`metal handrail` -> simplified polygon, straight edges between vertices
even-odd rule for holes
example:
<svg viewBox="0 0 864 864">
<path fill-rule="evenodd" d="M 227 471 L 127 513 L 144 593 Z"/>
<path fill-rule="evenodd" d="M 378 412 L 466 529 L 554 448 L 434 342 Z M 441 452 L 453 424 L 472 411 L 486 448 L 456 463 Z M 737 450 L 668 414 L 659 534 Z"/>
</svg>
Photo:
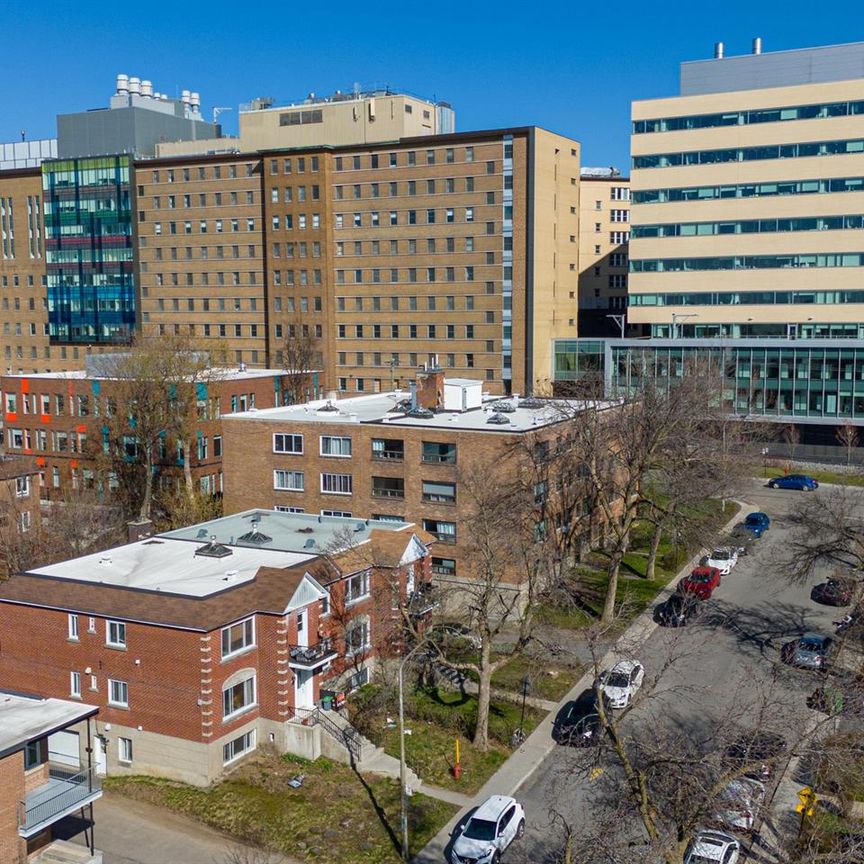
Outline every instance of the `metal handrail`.
<svg viewBox="0 0 864 864">
<path fill-rule="evenodd" d="M 343 744 L 355 760 L 360 756 L 361 744 L 357 730 L 351 727 L 344 728 L 335 723 L 317 707 L 308 709 L 298 707 L 294 709 L 296 715 L 300 717 L 305 725 L 320 725 L 333 738 L 338 742 Z"/>
<path fill-rule="evenodd" d="M 91 767 L 74 774 L 67 770 L 54 768 L 49 768 L 49 778 L 61 782 L 55 792 L 49 797 L 29 806 L 26 800 L 19 802 L 19 828 L 28 828 L 48 821 L 54 816 L 75 805 L 101 789 L 100 779 Z"/>
</svg>

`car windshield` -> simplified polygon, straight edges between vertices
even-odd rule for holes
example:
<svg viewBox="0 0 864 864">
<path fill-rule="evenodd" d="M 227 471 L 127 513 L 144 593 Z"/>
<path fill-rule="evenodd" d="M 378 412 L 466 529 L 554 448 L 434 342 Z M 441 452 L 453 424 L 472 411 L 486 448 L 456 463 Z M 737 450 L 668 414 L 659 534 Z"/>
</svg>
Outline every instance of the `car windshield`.
<svg viewBox="0 0 864 864">
<path fill-rule="evenodd" d="M 691 574 L 690 581 L 696 583 L 706 583 L 710 582 L 711 578 L 711 573 L 702 571 L 704 572 L 695 572 Z"/>
<path fill-rule="evenodd" d="M 467 838 L 482 841 L 491 841 L 495 839 L 496 823 L 488 820 L 472 818 L 467 825 L 465 830 L 463 836 Z"/>
<path fill-rule="evenodd" d="M 595 696 L 594 691 L 590 691 L 589 694 L 581 696 L 578 700 L 569 704 L 564 719 L 572 721 L 584 716 L 595 712 Z"/>
<path fill-rule="evenodd" d="M 617 688 L 625 688 L 629 686 L 629 677 L 626 673 L 613 671 L 608 674 L 605 681 L 605 684 L 610 687 Z"/>
<path fill-rule="evenodd" d="M 728 550 L 715 550 L 712 556 L 714 560 L 728 560 L 730 556 Z"/>
<path fill-rule="evenodd" d="M 799 649 L 804 651 L 817 652 L 821 650 L 823 646 L 821 641 L 810 639 L 802 639 L 799 643 Z"/>
</svg>

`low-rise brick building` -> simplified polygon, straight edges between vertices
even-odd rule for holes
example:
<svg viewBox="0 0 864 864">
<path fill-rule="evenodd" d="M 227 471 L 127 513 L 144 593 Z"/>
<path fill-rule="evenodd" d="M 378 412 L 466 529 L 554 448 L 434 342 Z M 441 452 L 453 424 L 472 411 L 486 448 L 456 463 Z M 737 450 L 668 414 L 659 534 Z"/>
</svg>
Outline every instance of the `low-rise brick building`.
<svg viewBox="0 0 864 864">
<path fill-rule="evenodd" d="M 34 458 L 30 456 L 8 455 L 0 455 L 0 533 L 4 534 L 3 542 L 13 542 L 18 535 L 38 530 L 41 523 L 39 484 L 39 469 Z"/>
<path fill-rule="evenodd" d="M 0 860 L 6 864 L 25 864 L 34 853 L 47 851 L 46 847 L 54 841 L 53 828 L 58 822 L 71 814 L 89 807 L 89 826 L 93 823 L 93 802 L 101 796 L 101 788 L 86 750 L 79 743 L 79 730 L 84 732 L 84 743 L 90 739 L 87 733 L 98 711 L 95 706 L 59 699 L 40 699 L 0 690 Z M 89 857 L 80 846 L 75 861 L 91 864 L 102 860 L 93 847 L 93 832 L 88 835 Z"/>
<path fill-rule="evenodd" d="M 226 514 L 254 506 L 268 506 L 278 510 L 412 521 L 437 538 L 431 566 L 439 581 L 469 577 L 467 561 L 472 508 L 477 505 L 476 496 L 460 495 L 460 486 L 472 478 L 490 476 L 501 466 L 510 463 L 514 472 L 524 470 L 525 494 L 537 507 L 538 530 L 543 530 L 543 506 L 554 492 L 543 465 L 544 455 L 566 445 L 567 427 L 585 404 L 530 398 L 488 396 L 480 380 L 446 378 L 439 368 L 421 373 L 409 392 L 395 391 L 231 415 L 223 418 L 225 495 L 223 501 Z M 572 517 L 561 508 L 554 517 L 565 520 Z"/>
<path fill-rule="evenodd" d="M 31 455 L 35 458 L 41 478 L 41 495 L 48 499 L 60 499 L 65 493 L 93 485 L 97 472 L 96 451 L 102 448 L 105 435 L 105 417 L 111 409 L 113 379 L 98 374 L 95 369 L 69 372 L 0 376 L 0 389 L 2 393 L 5 449 L 7 453 Z M 222 491 L 222 452 L 221 417 L 226 413 L 283 405 L 288 399 L 290 373 L 276 369 L 241 368 L 213 369 L 206 382 L 197 383 L 191 467 L 193 479 L 202 491 L 216 494 Z M 182 473 L 182 461 L 172 452 L 158 466 L 161 477 L 171 477 Z M 317 392 L 317 373 L 308 373 L 310 397 Z"/>
<path fill-rule="evenodd" d="M 340 691 L 364 684 L 378 656 L 397 647 L 399 618 L 430 583 L 430 553 L 423 536 L 407 523 L 381 523 L 254 510 L 148 538 L 104 552 L 14 575 L 0 586 L 0 681 L 5 686 L 42 695 L 86 700 L 101 708 L 94 744 L 97 765 L 102 773 L 153 773 L 203 785 L 212 781 L 228 766 L 264 742 L 314 758 L 322 752 L 321 729 L 305 723 L 320 701 L 322 683 Z"/>
</svg>

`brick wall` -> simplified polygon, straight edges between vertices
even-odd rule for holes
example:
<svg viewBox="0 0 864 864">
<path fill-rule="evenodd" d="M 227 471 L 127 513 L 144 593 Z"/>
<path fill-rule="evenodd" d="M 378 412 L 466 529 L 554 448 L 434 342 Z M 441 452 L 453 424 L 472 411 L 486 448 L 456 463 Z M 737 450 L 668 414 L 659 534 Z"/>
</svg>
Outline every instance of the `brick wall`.
<svg viewBox="0 0 864 864">
<path fill-rule="evenodd" d="M 6 864 L 18 864 L 26 860 L 26 842 L 17 834 L 19 802 L 24 799 L 24 766 L 23 751 L 19 751 L 0 759 L 0 860 Z"/>
</svg>

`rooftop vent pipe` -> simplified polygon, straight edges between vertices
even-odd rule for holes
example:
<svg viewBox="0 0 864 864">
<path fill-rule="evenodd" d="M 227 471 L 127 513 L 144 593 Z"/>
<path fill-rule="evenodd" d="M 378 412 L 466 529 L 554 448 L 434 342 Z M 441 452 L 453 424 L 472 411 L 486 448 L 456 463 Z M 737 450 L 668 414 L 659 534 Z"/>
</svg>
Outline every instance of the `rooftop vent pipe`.
<svg viewBox="0 0 864 864">
<path fill-rule="evenodd" d="M 723 59 L 724 55 L 724 42 L 716 42 L 714 46 L 714 59 Z"/>
<path fill-rule="evenodd" d="M 761 37 L 755 37 L 752 41 L 752 55 L 760 55 L 762 52 L 762 41 Z"/>
</svg>

